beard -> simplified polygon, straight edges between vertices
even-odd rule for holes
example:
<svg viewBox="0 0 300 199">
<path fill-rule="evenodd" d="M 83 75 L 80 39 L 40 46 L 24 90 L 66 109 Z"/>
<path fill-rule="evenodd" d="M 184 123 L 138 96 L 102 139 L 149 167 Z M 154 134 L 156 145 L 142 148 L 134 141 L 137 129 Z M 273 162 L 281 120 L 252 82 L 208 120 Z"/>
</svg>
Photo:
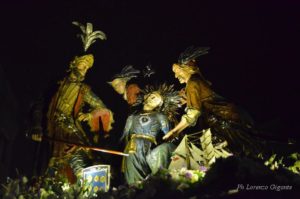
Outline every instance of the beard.
<svg viewBox="0 0 300 199">
<path fill-rule="evenodd" d="M 75 76 L 76 78 L 75 82 L 76 81 L 82 82 L 85 78 L 85 75 L 84 77 L 76 68 L 72 70 L 72 72 Z"/>
<path fill-rule="evenodd" d="M 180 77 L 176 78 L 179 80 L 180 84 L 186 83 L 185 82 L 184 78 Z"/>
</svg>

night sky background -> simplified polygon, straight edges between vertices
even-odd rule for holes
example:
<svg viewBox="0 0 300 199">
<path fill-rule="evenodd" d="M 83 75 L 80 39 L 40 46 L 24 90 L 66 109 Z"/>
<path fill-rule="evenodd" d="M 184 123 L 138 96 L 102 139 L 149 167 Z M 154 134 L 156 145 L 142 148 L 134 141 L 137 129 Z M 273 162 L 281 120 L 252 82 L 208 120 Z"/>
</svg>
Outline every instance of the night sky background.
<svg viewBox="0 0 300 199">
<path fill-rule="evenodd" d="M 0 19 L 1 23 L 0 40 L 0 64 L 6 81 L 14 97 L 17 111 L 15 123 L 16 133 L 5 132 L 14 139 L 11 168 L 17 168 L 24 173 L 32 173 L 32 164 L 36 148 L 35 143 L 25 138 L 26 122 L 31 105 L 40 95 L 47 96 L 48 89 L 65 75 L 70 61 L 81 52 L 81 40 L 75 36 L 80 32 L 78 27 L 71 25 L 71 21 L 92 22 L 95 30 L 103 30 L 107 35 L 107 41 L 98 41 L 90 49 L 95 57 L 94 67 L 87 73 L 86 80 L 93 90 L 116 115 L 114 135 L 119 136 L 124 125 L 126 104 L 106 83 L 128 63 L 139 69 L 150 63 L 156 71 L 153 83 L 166 82 L 175 84 L 176 88 L 181 88 L 171 69 L 172 63 L 176 62 L 179 54 L 189 46 L 211 46 L 210 53 L 200 58 L 198 63 L 204 76 L 213 83 L 213 89 L 221 95 L 245 108 L 253 117 L 261 128 L 267 129 L 269 133 L 286 140 L 288 137 L 299 140 L 299 111 L 300 89 L 298 68 L 299 64 L 300 3 L 296 0 L 274 1 L 269 0 L 219 1 L 132 1 L 101 0 L 81 1 L 40 1 L 2 0 L 0 4 Z M 4 121 L 7 112 L 1 112 Z"/>
</svg>

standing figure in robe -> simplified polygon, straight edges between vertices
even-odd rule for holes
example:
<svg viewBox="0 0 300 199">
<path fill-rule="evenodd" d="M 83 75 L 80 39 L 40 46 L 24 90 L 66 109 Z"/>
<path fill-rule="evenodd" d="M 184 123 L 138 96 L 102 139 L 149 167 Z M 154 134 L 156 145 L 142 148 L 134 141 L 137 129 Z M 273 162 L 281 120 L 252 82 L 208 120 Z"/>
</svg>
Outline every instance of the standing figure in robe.
<svg viewBox="0 0 300 199">
<path fill-rule="evenodd" d="M 196 58 L 207 53 L 208 53 L 209 48 L 189 48 L 184 52 L 180 56 L 177 63 L 174 63 L 172 68 L 176 78 L 178 79 L 180 83 L 186 85 L 185 90 L 187 104 L 185 109 L 186 113 L 181 117 L 181 121 L 162 138 L 166 140 L 176 136 L 188 127 L 199 125 L 199 130 L 209 128 L 211 129 L 212 133 L 223 140 L 227 141 L 229 150 L 235 154 L 243 154 L 255 156 L 259 155 L 262 151 L 264 143 L 260 142 L 260 140 L 255 138 L 255 133 L 256 131 L 252 120 L 246 112 L 235 104 L 228 101 L 213 91 L 211 83 L 204 78 L 199 69 L 196 62 Z"/>
<path fill-rule="evenodd" d="M 98 145 L 101 137 L 105 137 L 112 128 L 113 116 L 111 110 L 107 108 L 100 98 L 94 94 L 89 86 L 83 82 L 87 72 L 93 65 L 94 61 L 94 56 L 90 53 L 86 52 L 95 39 L 106 39 L 105 34 L 100 31 L 94 31 L 99 35 L 89 38 L 93 32 L 93 27 L 91 23 L 87 23 L 86 27 L 76 21 L 72 24 L 79 26 L 83 33 L 82 35 L 84 52 L 80 56 L 76 56 L 69 66 L 68 74 L 63 80 L 59 82 L 59 86 L 56 92 L 52 98 L 48 108 L 47 119 L 47 136 L 51 141 L 51 152 L 52 152 L 47 171 L 48 175 L 60 178 L 66 178 L 70 183 L 74 183 L 81 177 L 83 167 L 91 166 L 94 156 L 91 150 L 77 145 L 90 146 L 94 146 Z"/>
</svg>

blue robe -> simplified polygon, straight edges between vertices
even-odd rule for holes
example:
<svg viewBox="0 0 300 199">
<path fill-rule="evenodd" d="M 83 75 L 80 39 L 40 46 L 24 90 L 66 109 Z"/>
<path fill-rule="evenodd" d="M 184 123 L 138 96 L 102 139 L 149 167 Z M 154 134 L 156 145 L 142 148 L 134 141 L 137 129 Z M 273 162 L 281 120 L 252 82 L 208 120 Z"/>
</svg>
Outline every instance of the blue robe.
<svg viewBox="0 0 300 199">
<path fill-rule="evenodd" d="M 129 157 L 125 157 L 123 160 L 123 170 L 125 178 L 128 184 L 131 184 L 144 179 L 150 174 L 154 174 L 161 168 L 167 168 L 170 162 L 171 153 L 176 147 L 171 143 L 165 143 L 158 145 L 157 144 L 161 137 L 169 131 L 169 125 L 168 118 L 163 113 L 155 112 L 144 112 L 136 114 L 130 115 L 127 120 L 123 135 L 121 139 L 126 138 L 127 145 L 124 152 L 128 153 L 132 145 L 136 146 L 135 147 L 135 152 L 130 153 Z M 142 138 L 142 136 L 149 137 L 149 139 Z M 132 138 L 136 136 L 139 138 Z"/>
</svg>

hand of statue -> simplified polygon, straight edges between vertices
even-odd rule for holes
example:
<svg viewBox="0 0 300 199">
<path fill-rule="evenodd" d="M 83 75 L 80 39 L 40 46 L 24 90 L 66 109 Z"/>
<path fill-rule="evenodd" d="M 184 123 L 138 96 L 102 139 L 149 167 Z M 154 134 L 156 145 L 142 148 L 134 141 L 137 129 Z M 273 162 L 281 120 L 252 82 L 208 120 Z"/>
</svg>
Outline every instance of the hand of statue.
<svg viewBox="0 0 300 199">
<path fill-rule="evenodd" d="M 163 138 L 163 140 L 168 140 L 174 137 L 174 135 L 175 137 L 177 133 L 175 133 L 177 132 L 172 130 L 168 132 Z"/>
<path fill-rule="evenodd" d="M 90 113 L 84 113 L 86 114 L 82 113 L 79 113 L 79 115 L 78 120 L 81 121 L 89 121 L 91 118 L 92 117 Z"/>
</svg>

